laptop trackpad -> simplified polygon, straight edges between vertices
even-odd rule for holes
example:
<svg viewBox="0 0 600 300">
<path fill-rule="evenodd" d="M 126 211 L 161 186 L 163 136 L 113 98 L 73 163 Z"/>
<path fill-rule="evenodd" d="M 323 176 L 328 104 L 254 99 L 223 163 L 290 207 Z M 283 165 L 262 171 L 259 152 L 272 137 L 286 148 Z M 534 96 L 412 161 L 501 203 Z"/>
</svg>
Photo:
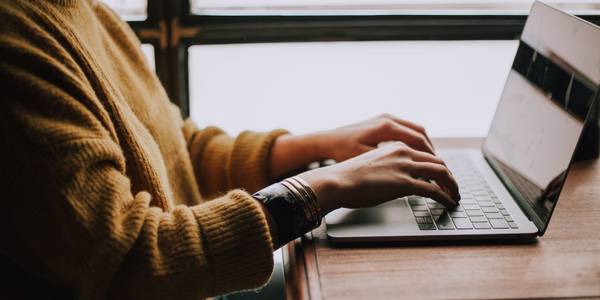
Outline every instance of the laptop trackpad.
<svg viewBox="0 0 600 300">
<path fill-rule="evenodd" d="M 326 216 L 327 229 L 329 233 L 336 232 L 343 235 L 349 234 L 355 236 L 373 234 L 373 229 L 380 233 L 390 231 L 397 233 L 409 228 L 414 230 L 417 226 L 415 221 L 405 199 L 397 199 L 375 207 L 358 209 L 339 209 Z"/>
</svg>

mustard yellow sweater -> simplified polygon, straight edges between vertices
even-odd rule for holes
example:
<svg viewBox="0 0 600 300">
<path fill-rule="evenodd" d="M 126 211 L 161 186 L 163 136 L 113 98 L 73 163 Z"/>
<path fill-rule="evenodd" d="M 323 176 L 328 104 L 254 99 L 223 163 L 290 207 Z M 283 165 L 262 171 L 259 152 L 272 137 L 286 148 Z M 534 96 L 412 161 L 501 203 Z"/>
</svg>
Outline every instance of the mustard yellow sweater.
<svg viewBox="0 0 600 300">
<path fill-rule="evenodd" d="M 140 45 L 130 28 L 105 6 L 93 0 L 11 0 L 0 2 L 0 158 L 2 215 L 0 219 L 0 256 L 49 285 L 27 284 L 26 289 L 38 290 L 50 287 L 68 288 L 80 299 L 197 299 L 234 290 L 256 287 L 268 280 L 272 270 L 272 244 L 267 223 L 256 201 L 248 194 L 268 184 L 268 162 L 272 143 L 283 130 L 265 134 L 245 132 L 232 139 L 217 128 L 198 129 L 192 122 L 182 120 L 178 110 L 169 101 L 162 87 L 140 51 Z"/>
</svg>

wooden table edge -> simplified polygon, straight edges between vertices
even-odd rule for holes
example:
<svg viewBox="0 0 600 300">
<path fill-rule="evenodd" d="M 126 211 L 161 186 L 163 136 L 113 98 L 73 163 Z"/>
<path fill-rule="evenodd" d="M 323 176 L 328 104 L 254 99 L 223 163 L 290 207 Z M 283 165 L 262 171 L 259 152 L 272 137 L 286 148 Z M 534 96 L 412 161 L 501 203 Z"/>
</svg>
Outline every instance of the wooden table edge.
<svg viewBox="0 0 600 300">
<path fill-rule="evenodd" d="M 313 241 L 312 233 L 308 233 L 303 237 L 295 240 L 289 243 L 285 248 L 283 252 L 283 257 L 286 299 L 306 299 L 317 300 L 322 299 L 318 268 L 315 245 Z"/>
</svg>

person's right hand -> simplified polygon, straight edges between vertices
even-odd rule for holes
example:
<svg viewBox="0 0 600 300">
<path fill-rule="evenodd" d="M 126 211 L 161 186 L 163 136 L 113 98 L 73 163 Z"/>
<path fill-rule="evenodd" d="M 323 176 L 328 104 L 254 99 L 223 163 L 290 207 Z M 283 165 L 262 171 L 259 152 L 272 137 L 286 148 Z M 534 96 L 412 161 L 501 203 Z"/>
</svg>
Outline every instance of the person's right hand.
<svg viewBox="0 0 600 300">
<path fill-rule="evenodd" d="M 316 169 L 297 175 L 307 181 L 315 192 L 322 209 L 323 216 L 333 210 L 341 207 L 350 208 L 360 208 L 373 206 L 391 200 L 410 195 L 419 195 L 433 199 L 450 208 L 455 207 L 460 199 L 458 186 L 454 178 L 441 159 L 429 153 L 415 150 L 400 142 L 393 142 L 332 166 Z"/>
</svg>

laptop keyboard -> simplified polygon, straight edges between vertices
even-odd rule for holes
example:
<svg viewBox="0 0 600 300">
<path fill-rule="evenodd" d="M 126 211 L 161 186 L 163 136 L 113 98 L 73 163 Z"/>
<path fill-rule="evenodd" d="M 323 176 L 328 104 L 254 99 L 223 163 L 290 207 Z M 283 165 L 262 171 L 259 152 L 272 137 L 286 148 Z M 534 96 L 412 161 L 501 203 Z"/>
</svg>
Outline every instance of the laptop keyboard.
<svg viewBox="0 0 600 300">
<path fill-rule="evenodd" d="M 460 188 L 461 200 L 456 208 L 449 210 L 434 200 L 418 196 L 409 196 L 407 199 L 420 230 L 471 230 L 494 229 L 518 229 L 517 225 L 503 205 L 476 168 L 472 164 L 469 158 L 463 155 L 457 154 L 445 158 L 445 162 L 452 171 Z"/>
</svg>

